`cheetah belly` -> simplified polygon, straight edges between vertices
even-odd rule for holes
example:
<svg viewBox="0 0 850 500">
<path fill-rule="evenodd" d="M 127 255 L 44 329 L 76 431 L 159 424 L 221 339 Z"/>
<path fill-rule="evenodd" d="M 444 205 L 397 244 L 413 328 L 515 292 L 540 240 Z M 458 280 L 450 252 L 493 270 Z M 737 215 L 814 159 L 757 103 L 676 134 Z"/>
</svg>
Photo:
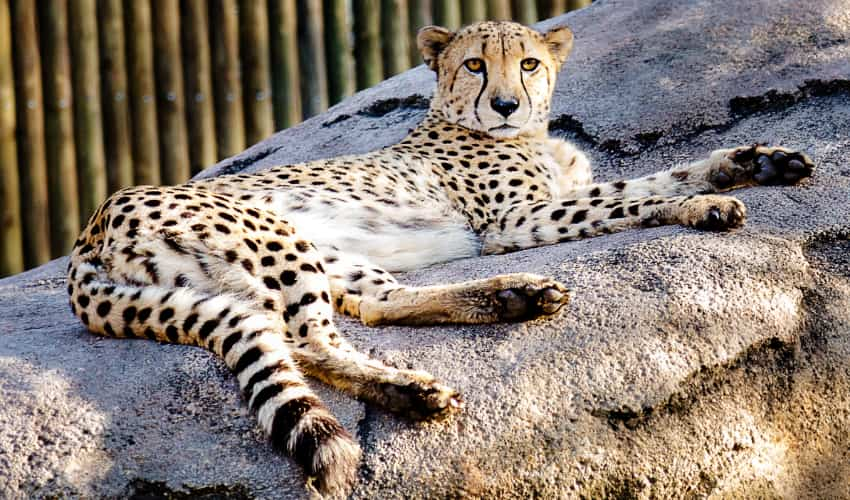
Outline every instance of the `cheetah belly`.
<svg viewBox="0 0 850 500">
<path fill-rule="evenodd" d="M 345 253 L 361 256 L 389 271 L 405 271 L 462 258 L 480 255 L 481 242 L 462 215 L 427 201 L 398 200 L 396 205 L 348 200 L 330 199 L 315 195 L 308 197 L 299 193 L 275 192 L 272 197 L 273 208 L 296 229 L 297 234 L 313 242 L 320 250 L 333 247 Z"/>
</svg>

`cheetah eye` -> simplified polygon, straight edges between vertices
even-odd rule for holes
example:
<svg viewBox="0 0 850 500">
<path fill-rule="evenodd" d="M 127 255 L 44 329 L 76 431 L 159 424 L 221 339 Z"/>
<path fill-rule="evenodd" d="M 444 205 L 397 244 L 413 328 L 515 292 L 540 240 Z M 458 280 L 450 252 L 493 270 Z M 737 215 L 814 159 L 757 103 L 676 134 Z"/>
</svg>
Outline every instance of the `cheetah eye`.
<svg viewBox="0 0 850 500">
<path fill-rule="evenodd" d="M 484 61 L 479 58 L 472 58 L 464 61 L 464 65 L 466 69 L 473 73 L 481 73 L 484 68 Z"/>
<path fill-rule="evenodd" d="M 521 68 L 525 71 L 531 72 L 535 70 L 538 66 L 540 61 L 536 59 L 532 58 L 527 58 L 521 61 Z"/>
</svg>

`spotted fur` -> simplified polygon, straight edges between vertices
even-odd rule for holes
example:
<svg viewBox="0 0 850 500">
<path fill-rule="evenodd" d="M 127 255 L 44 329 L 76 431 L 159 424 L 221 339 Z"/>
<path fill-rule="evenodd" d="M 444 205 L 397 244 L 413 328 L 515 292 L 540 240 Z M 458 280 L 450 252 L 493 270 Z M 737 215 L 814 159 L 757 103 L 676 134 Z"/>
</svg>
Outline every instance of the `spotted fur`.
<svg viewBox="0 0 850 500">
<path fill-rule="evenodd" d="M 715 151 L 705 160 L 638 179 L 593 184 L 589 160 L 571 144 L 547 136 L 547 118 L 556 75 L 572 47 L 572 35 L 566 27 L 543 34 L 514 23 L 485 21 L 454 33 L 436 26 L 421 30 L 418 42 L 427 64 L 437 72 L 438 87 L 426 119 L 400 143 L 372 153 L 276 167 L 254 175 L 234 175 L 169 187 L 134 186 L 114 194 L 100 206 L 77 241 L 71 257 L 68 284 L 72 310 L 93 333 L 114 337 L 140 338 L 205 347 L 221 357 L 237 378 L 246 400 L 274 445 L 298 460 L 319 493 L 347 492 L 355 480 L 361 451 L 356 442 L 301 379 L 308 374 L 364 400 L 415 419 L 443 416 L 462 406 L 459 394 L 426 372 L 393 368 L 354 349 L 339 333 L 332 318 L 335 310 L 371 324 L 481 323 L 523 320 L 558 312 L 567 301 L 567 290 L 558 282 L 532 274 L 515 274 L 462 283 L 418 288 L 401 285 L 391 273 L 455 259 L 545 245 L 643 226 L 677 223 L 715 231 L 743 225 L 746 209 L 737 199 L 712 193 L 749 185 L 791 184 L 811 174 L 813 165 L 805 155 L 783 149 L 751 146 Z"/>
</svg>

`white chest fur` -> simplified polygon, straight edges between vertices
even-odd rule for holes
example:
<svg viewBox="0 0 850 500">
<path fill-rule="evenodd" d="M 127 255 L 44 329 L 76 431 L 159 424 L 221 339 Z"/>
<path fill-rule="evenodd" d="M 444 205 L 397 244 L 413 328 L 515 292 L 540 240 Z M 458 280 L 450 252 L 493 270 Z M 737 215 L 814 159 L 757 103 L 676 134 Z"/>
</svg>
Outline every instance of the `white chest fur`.
<svg viewBox="0 0 850 500">
<path fill-rule="evenodd" d="M 297 191 L 272 192 L 272 209 L 291 224 L 299 235 L 313 242 L 319 249 L 332 247 L 349 254 L 361 256 L 389 271 L 403 271 L 480 254 L 480 241 L 462 215 L 448 209 L 448 205 L 425 200 L 397 198 L 394 205 L 375 202 L 331 200 L 321 193 L 308 196 Z"/>
</svg>

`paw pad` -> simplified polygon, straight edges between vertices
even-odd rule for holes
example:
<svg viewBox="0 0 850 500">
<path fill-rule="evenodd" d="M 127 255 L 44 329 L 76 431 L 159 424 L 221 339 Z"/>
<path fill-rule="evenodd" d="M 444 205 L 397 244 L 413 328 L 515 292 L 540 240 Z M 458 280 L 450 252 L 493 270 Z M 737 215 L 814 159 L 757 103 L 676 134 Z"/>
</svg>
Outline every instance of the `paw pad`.
<svg viewBox="0 0 850 500">
<path fill-rule="evenodd" d="M 733 161 L 748 168 L 751 172 L 753 181 L 759 185 L 771 186 L 778 185 L 793 185 L 803 179 L 811 176 L 814 170 L 814 165 L 810 158 L 803 153 L 785 149 L 758 145 L 738 150 L 732 156 Z"/>
<path fill-rule="evenodd" d="M 498 312 L 502 320 L 517 321 L 529 319 L 543 315 L 550 315 L 559 311 L 569 300 L 569 294 L 563 286 L 554 282 L 535 284 L 530 283 L 521 287 L 509 288 L 500 291 L 495 294 Z"/>
<path fill-rule="evenodd" d="M 384 406 L 391 411 L 405 415 L 409 418 L 419 420 L 438 418 L 459 410 L 463 408 L 464 404 L 463 398 L 457 391 L 436 382 L 426 382 L 417 381 L 404 384 L 385 383 L 380 386 L 384 396 Z"/>
</svg>

